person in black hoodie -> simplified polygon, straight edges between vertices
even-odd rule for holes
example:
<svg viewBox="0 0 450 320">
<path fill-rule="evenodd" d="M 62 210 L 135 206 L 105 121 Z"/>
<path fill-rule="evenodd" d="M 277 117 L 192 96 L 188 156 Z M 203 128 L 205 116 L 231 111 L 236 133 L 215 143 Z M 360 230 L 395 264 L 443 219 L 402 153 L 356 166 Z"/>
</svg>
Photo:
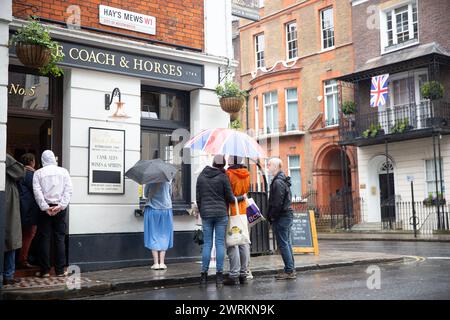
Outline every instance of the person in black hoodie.
<svg viewBox="0 0 450 320">
<path fill-rule="evenodd" d="M 202 253 L 202 267 L 200 284 L 205 285 L 207 282 L 207 278 L 211 256 L 213 233 L 215 233 L 216 261 L 216 285 L 220 286 L 223 285 L 223 267 L 225 255 L 225 236 L 228 220 L 227 203 L 234 203 L 236 199 L 232 191 L 230 183 L 224 169 L 226 163 L 224 155 L 215 155 L 212 166 L 206 166 L 200 174 L 197 180 L 196 191 L 196 199 L 202 222 L 204 237 L 204 243 Z M 246 196 L 237 197 L 238 202 L 244 200 Z"/>
<path fill-rule="evenodd" d="M 272 224 L 272 228 L 275 235 L 282 258 L 285 265 L 283 273 L 276 276 L 277 280 L 296 279 L 295 266 L 295 262 L 293 254 L 291 238 L 291 230 L 293 223 L 293 211 L 291 207 L 291 192 L 290 187 L 291 185 L 290 178 L 285 175 L 282 170 L 282 161 L 278 158 L 273 158 L 269 161 L 268 168 L 269 172 L 273 177 L 270 187 L 268 217 L 269 222 Z"/>
</svg>

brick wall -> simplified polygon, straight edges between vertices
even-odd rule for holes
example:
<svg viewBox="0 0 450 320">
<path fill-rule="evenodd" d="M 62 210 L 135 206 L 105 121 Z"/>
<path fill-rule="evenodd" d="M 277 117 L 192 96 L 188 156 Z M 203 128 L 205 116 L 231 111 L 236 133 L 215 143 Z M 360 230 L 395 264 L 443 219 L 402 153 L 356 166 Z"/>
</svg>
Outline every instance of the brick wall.
<svg viewBox="0 0 450 320">
<path fill-rule="evenodd" d="M 18 18 L 25 18 L 31 14 L 46 18 L 64 21 L 73 13 L 66 13 L 67 8 L 71 5 L 76 4 L 81 8 L 81 26 L 90 27 L 156 40 L 168 42 L 174 44 L 189 46 L 200 49 L 204 49 L 204 13 L 203 0 L 185 0 L 181 1 L 175 0 L 94 0 L 77 1 L 65 0 L 27 0 L 26 3 L 37 7 L 38 11 L 34 13 L 30 7 L 21 4 L 17 1 L 13 1 L 13 15 Z M 111 27 L 99 24 L 99 14 L 98 9 L 100 4 L 156 17 L 156 35 L 150 35 L 119 28 Z"/>
<path fill-rule="evenodd" d="M 381 52 L 380 43 L 380 30 L 377 28 L 371 28 L 374 12 L 370 7 L 389 3 L 393 5 L 400 1 L 386 0 L 372 0 L 362 4 L 352 7 L 353 37 L 355 52 L 355 61 L 357 70 L 362 68 L 366 62 L 370 59 L 380 56 Z M 450 0 L 419 0 L 418 3 L 419 38 L 420 44 L 424 44 L 432 42 L 436 42 L 450 52 L 450 25 L 449 20 L 450 4 Z M 393 54 L 398 53 L 396 50 Z"/>
</svg>

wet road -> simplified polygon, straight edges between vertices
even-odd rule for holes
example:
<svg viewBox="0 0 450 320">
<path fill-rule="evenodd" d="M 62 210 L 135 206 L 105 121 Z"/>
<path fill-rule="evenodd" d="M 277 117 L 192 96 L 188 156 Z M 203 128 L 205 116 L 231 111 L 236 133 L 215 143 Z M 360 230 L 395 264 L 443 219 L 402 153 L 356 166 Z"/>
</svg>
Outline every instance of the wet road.
<svg viewBox="0 0 450 320">
<path fill-rule="evenodd" d="M 365 265 L 310 271 L 298 273 L 298 278 L 294 281 L 276 281 L 272 276 L 256 278 L 245 286 L 217 289 L 214 284 L 210 284 L 206 289 L 195 285 L 175 288 L 160 288 L 151 290 L 135 291 L 100 297 L 96 299 L 114 299 L 163 300 L 167 299 L 174 300 L 182 299 L 215 300 L 240 299 L 257 300 L 272 299 L 276 300 L 317 299 L 340 299 L 344 300 L 365 299 L 450 299 L 450 243 L 426 242 L 365 241 L 358 242 L 350 241 L 330 241 L 320 241 L 321 248 L 348 251 L 381 252 L 406 255 L 417 257 L 404 263 L 392 263 L 369 267 Z"/>
</svg>

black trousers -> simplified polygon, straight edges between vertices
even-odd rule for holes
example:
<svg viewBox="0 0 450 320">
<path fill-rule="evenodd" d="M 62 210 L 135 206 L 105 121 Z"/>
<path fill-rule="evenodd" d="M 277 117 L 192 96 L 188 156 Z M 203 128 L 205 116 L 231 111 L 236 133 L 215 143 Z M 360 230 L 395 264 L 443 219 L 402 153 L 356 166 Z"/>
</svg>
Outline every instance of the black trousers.
<svg viewBox="0 0 450 320">
<path fill-rule="evenodd" d="M 50 253 L 50 247 L 52 236 L 53 235 L 55 247 L 54 257 L 55 255 L 55 271 L 56 275 L 64 273 L 64 269 L 66 261 L 65 252 L 65 246 L 66 224 L 65 220 L 66 214 L 66 209 L 54 216 L 50 216 L 45 212 L 41 212 L 38 222 L 38 228 L 37 232 L 39 237 L 40 251 L 38 261 L 41 269 L 41 273 L 47 273 L 51 270 Z"/>
</svg>

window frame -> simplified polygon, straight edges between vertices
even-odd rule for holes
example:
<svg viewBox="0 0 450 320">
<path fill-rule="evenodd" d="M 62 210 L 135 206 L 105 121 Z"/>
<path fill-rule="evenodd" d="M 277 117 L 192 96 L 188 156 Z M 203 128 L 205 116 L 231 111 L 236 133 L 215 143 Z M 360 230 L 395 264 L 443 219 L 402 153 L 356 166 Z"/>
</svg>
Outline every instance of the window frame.
<svg viewBox="0 0 450 320">
<path fill-rule="evenodd" d="M 326 51 L 331 50 L 335 48 L 335 33 L 334 8 L 332 7 L 326 7 L 328 8 L 321 9 L 319 12 L 320 27 L 321 39 L 321 49 L 322 51 Z M 333 11 L 331 15 L 332 19 L 332 26 L 326 29 L 324 29 L 323 25 L 324 17 L 324 13 L 329 10 Z M 332 31 L 332 42 L 333 44 L 331 46 L 327 47 L 324 46 L 324 31 L 328 31 L 331 29 Z M 329 37 L 328 39 L 327 37 L 327 43 L 328 41 Z"/>
<path fill-rule="evenodd" d="M 254 120 L 255 136 L 258 136 L 259 134 L 259 100 L 258 96 L 255 96 L 254 98 L 253 96 L 254 114 Z"/>
<path fill-rule="evenodd" d="M 278 123 L 279 122 L 278 115 L 278 111 L 279 106 L 278 99 L 278 92 L 277 90 L 274 90 L 263 93 L 263 98 L 264 118 L 264 131 L 262 131 L 266 134 L 272 134 L 277 133 L 279 132 Z M 267 132 L 267 127 L 268 129 L 267 122 L 267 106 L 270 106 L 270 108 L 272 116 L 272 125 L 276 125 L 276 127 L 273 127 L 270 133 Z M 272 94 L 275 93 L 276 95 L 276 103 L 272 102 L 268 104 L 266 102 L 266 95 L 269 94 L 271 98 L 271 102 L 272 100 Z M 274 105 L 276 105 L 277 109 L 277 123 L 274 122 Z"/>
<path fill-rule="evenodd" d="M 327 101 L 327 96 L 336 94 L 339 100 L 339 91 L 338 84 L 337 80 L 333 79 L 328 79 L 330 80 L 325 80 L 323 83 L 323 88 L 324 96 L 323 94 L 324 100 L 324 105 L 325 123 L 325 127 L 329 127 L 338 126 L 339 124 L 339 101 L 336 102 L 335 109 L 336 113 L 335 111 L 336 118 L 334 123 L 330 124 L 328 124 L 328 109 L 329 107 Z M 331 94 L 327 94 L 326 90 L 328 86 L 329 87 L 334 87 L 334 85 L 336 89 L 335 93 L 334 90 Z M 328 82 L 333 82 L 334 80 L 334 84 L 325 84 Z"/>
<path fill-rule="evenodd" d="M 302 197 L 302 185 L 301 166 L 301 155 L 297 154 L 287 155 L 288 169 L 288 175 L 291 179 L 293 181 L 292 179 L 291 170 L 298 170 L 299 172 L 300 179 L 299 184 L 300 187 L 299 198 L 298 200 L 300 201 Z M 291 157 L 298 157 L 299 164 L 298 167 L 291 167 Z M 294 198 L 294 194 L 292 194 L 292 198 L 292 202 L 299 202 L 297 201 L 293 201 L 298 199 Z M 292 189 L 291 192 L 292 193 Z"/>
<path fill-rule="evenodd" d="M 425 193 L 425 198 L 427 198 L 430 192 L 434 195 L 432 196 L 437 196 L 436 193 L 435 182 L 436 184 L 435 176 L 432 174 L 433 175 L 432 180 L 428 180 L 427 177 L 427 162 L 430 161 L 434 161 L 433 157 L 430 159 L 424 159 L 424 171 L 425 189 L 426 195 Z M 445 182 L 444 167 L 443 159 L 441 156 L 440 160 L 441 170 L 443 174 L 442 175 L 442 185 L 444 189 L 444 190 L 441 190 L 444 195 L 445 195 Z M 428 190 L 428 185 L 429 183 L 433 183 L 433 189 L 432 191 Z M 438 180 L 439 190 L 440 188 L 441 182 L 439 174 L 439 167 L 438 168 Z M 433 162 L 432 173 L 434 172 L 434 164 Z M 439 163 L 437 165 L 439 166 Z"/>
<path fill-rule="evenodd" d="M 254 36 L 255 54 L 255 63 L 256 69 L 262 68 L 265 67 L 265 38 L 264 33 L 260 33 Z M 262 38 L 262 45 L 263 49 L 260 51 L 258 50 L 260 46 L 259 45 L 259 40 L 261 36 Z M 258 54 L 262 54 L 262 58 L 260 59 L 258 58 Z"/>
<path fill-rule="evenodd" d="M 295 131 L 301 130 L 300 129 L 298 115 L 298 90 L 296 87 L 292 87 L 290 88 L 286 88 L 285 91 L 285 105 L 286 125 L 286 132 Z M 297 124 L 296 128 L 291 130 L 289 124 L 290 124 L 289 119 L 289 108 L 288 110 L 289 103 L 293 103 L 291 102 L 296 102 L 297 108 Z M 288 90 L 296 90 L 296 99 L 288 99 L 288 93 L 287 95 Z"/>
<path fill-rule="evenodd" d="M 180 96 L 182 105 L 184 121 L 158 120 L 157 119 L 141 118 L 140 135 L 141 144 L 140 149 L 140 158 L 142 158 L 142 132 L 146 131 L 147 132 L 162 134 L 170 134 L 177 129 L 185 129 L 190 131 L 190 92 L 178 90 L 145 85 L 141 85 L 141 93 L 144 91 L 148 91 L 163 94 L 174 94 Z M 173 200 L 173 211 L 184 214 L 186 209 L 190 208 L 192 196 L 191 183 L 191 164 L 182 163 L 181 165 L 183 172 L 182 186 L 183 190 L 183 200 Z M 190 152 L 185 150 L 182 152 Z"/>
<path fill-rule="evenodd" d="M 295 20 L 285 24 L 285 31 L 286 37 L 285 35 L 286 45 L 286 57 L 287 61 L 290 61 L 298 58 L 299 54 L 298 49 L 299 51 L 298 44 L 298 34 L 297 23 Z M 295 39 L 293 40 L 289 40 L 290 29 L 289 27 L 293 25 L 295 25 Z M 290 50 L 289 45 L 291 43 L 295 43 L 295 49 Z M 295 56 L 291 57 L 290 56 L 291 51 L 295 51 Z"/>
<path fill-rule="evenodd" d="M 389 53 L 416 45 L 420 43 L 419 20 L 418 3 L 416 0 L 404 1 L 396 5 L 380 11 L 380 42 L 381 54 Z M 408 28 L 409 39 L 400 43 L 398 41 L 398 34 L 396 26 L 397 22 L 397 15 L 396 10 L 406 6 L 407 6 Z M 388 15 L 391 15 L 391 29 L 388 29 Z M 392 31 L 392 43 L 390 46 L 388 32 Z M 415 36 L 414 26 L 417 30 L 417 36 Z M 416 14 L 416 21 L 414 21 L 414 10 Z"/>
</svg>

